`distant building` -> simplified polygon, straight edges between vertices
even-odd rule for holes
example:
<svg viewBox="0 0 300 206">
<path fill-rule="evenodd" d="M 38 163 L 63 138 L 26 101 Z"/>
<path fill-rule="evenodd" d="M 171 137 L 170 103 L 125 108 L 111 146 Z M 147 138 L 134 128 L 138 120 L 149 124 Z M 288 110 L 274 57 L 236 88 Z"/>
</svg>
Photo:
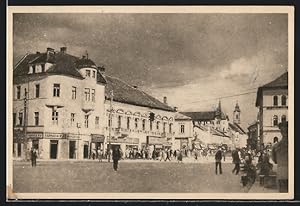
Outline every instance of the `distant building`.
<svg viewBox="0 0 300 206">
<path fill-rule="evenodd" d="M 259 124 L 259 144 L 264 146 L 272 144 L 281 140 L 282 137 L 278 126 L 279 123 L 287 121 L 288 117 L 288 73 L 286 72 L 279 77 L 273 81 L 258 88 L 256 102 L 256 106 L 259 110 L 258 116 Z"/>
<path fill-rule="evenodd" d="M 251 124 L 250 125 L 248 128 L 248 137 L 247 144 L 249 148 L 254 149 L 258 149 L 258 127 L 259 125 L 257 121 L 256 121 Z"/>
<path fill-rule="evenodd" d="M 66 47 L 62 47 L 59 52 L 49 47 L 44 53 L 27 54 L 18 62 L 13 71 L 13 143 L 14 158 L 27 158 L 31 147 L 38 149 L 39 158 L 46 159 L 85 159 L 90 158 L 97 148 L 107 149 L 109 144 L 120 146 L 123 150 L 127 147 L 135 147 L 140 148 L 147 144 L 159 147 L 171 147 L 174 136 L 175 110 L 166 104 L 159 101 L 135 87 L 131 86 L 116 78 L 105 75 L 104 67 L 99 67 L 86 55 L 81 58 L 68 54 Z M 110 108 L 110 93 L 113 89 L 114 96 L 111 112 Z M 150 123 L 149 118 L 149 112 L 155 113 L 155 120 Z M 112 114 L 112 121 L 109 123 L 109 114 Z M 109 136 L 109 125 L 113 129 Z"/>
<path fill-rule="evenodd" d="M 241 114 L 241 111 L 238 104 L 237 102 L 233 113 L 233 123 L 240 124 L 241 122 L 240 118 Z"/>
<path fill-rule="evenodd" d="M 175 130 L 174 145 L 173 149 L 189 149 L 192 147 L 193 133 L 193 125 L 192 118 L 183 114 L 178 112 L 175 116 Z"/>
<path fill-rule="evenodd" d="M 230 123 L 228 116 L 222 111 L 221 105 L 221 101 L 219 101 L 218 108 L 214 111 L 190 112 L 183 112 L 183 114 L 192 118 L 194 129 L 194 137 L 204 144 L 213 144 L 217 145 L 226 144 L 229 148 L 240 147 L 245 147 L 247 140 L 247 136 L 245 132 L 237 122 Z M 240 111 L 238 103 L 235 108 L 235 114 L 238 114 L 237 118 L 234 120 L 240 122 Z"/>
</svg>

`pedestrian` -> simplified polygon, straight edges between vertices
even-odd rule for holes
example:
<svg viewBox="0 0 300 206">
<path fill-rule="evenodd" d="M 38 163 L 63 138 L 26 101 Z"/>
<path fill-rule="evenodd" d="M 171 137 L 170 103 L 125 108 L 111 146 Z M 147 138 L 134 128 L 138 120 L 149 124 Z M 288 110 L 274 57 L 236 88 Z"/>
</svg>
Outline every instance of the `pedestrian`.
<svg viewBox="0 0 300 206">
<path fill-rule="evenodd" d="M 99 149 L 98 154 L 99 163 L 100 162 L 102 162 L 103 154 L 103 153 L 102 149 Z"/>
<path fill-rule="evenodd" d="M 116 172 L 118 169 L 118 161 L 120 160 L 121 156 L 121 154 L 119 148 L 115 147 L 114 146 L 112 153 L 113 164 L 113 168 Z"/>
<path fill-rule="evenodd" d="M 31 149 L 31 159 L 32 167 L 36 167 L 36 163 L 37 155 L 36 149 L 32 148 Z"/>
<path fill-rule="evenodd" d="M 241 162 L 238 151 L 236 150 L 234 150 L 232 154 L 233 163 L 235 166 L 232 171 L 233 174 L 234 172 L 237 176 L 239 174 L 240 168 L 240 160 Z"/>
<path fill-rule="evenodd" d="M 287 193 L 288 191 L 288 122 L 283 122 L 279 124 L 279 127 L 282 137 L 281 141 L 277 143 L 273 146 L 272 153 L 272 158 L 275 164 L 277 164 L 277 177 L 279 188 L 279 192 L 282 193 Z"/>
<path fill-rule="evenodd" d="M 219 173 L 222 174 L 222 167 L 221 163 L 222 157 L 222 153 L 221 148 L 219 148 L 215 155 L 215 172 L 217 175 L 218 171 L 218 166 L 219 168 Z"/>
<path fill-rule="evenodd" d="M 178 155 L 177 156 L 178 164 L 179 162 L 182 163 L 183 157 L 183 151 L 181 150 L 177 152 Z"/>
<path fill-rule="evenodd" d="M 168 150 L 165 152 L 166 154 L 165 162 L 166 161 L 168 160 L 171 161 L 170 156 L 170 151 Z"/>
</svg>

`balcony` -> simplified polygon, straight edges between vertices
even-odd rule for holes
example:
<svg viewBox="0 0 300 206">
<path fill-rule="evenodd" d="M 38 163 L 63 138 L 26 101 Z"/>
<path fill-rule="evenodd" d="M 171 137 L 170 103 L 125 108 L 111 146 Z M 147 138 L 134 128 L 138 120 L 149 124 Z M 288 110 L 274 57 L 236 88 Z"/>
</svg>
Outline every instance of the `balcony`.
<svg viewBox="0 0 300 206">
<path fill-rule="evenodd" d="M 51 107 L 55 107 L 59 108 L 64 107 L 64 106 L 66 103 L 64 99 L 60 97 L 53 97 L 48 100 L 50 101 L 47 101 L 46 106 Z"/>
<path fill-rule="evenodd" d="M 87 113 L 87 112 L 91 111 L 95 109 L 95 102 L 89 101 L 83 101 L 82 106 L 82 110 Z"/>
</svg>

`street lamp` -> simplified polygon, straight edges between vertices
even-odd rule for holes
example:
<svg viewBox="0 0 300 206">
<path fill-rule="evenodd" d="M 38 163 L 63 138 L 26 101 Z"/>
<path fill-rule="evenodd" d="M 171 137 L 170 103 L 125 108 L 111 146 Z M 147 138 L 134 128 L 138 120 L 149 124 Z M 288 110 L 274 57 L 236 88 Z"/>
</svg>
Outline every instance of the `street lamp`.
<svg viewBox="0 0 300 206">
<path fill-rule="evenodd" d="M 111 90 L 110 93 L 110 104 L 109 119 L 109 138 L 108 153 L 108 162 L 110 162 L 110 158 L 111 154 L 110 155 L 111 145 L 111 136 L 112 120 L 112 111 L 113 107 L 112 109 L 113 94 L 113 90 Z"/>
</svg>

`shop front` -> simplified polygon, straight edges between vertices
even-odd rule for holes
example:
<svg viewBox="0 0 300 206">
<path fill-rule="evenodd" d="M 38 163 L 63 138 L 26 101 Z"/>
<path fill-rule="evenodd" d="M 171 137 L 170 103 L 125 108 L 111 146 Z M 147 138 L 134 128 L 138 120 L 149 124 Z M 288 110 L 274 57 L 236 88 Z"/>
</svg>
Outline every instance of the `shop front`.
<svg viewBox="0 0 300 206">
<path fill-rule="evenodd" d="M 25 149 L 26 139 L 24 134 L 23 131 L 19 130 L 14 130 L 13 135 L 13 157 L 16 158 L 25 158 Z"/>
<path fill-rule="evenodd" d="M 105 138 L 104 135 L 100 134 L 91 134 L 91 138 L 90 153 L 90 158 L 94 158 L 92 159 L 98 158 L 98 151 L 99 149 L 102 150 L 104 149 L 104 142 Z M 88 155 L 88 146 L 85 142 L 83 151 L 84 155 L 85 160 L 86 159 Z"/>
<path fill-rule="evenodd" d="M 167 140 L 168 139 L 164 138 L 153 136 L 147 136 L 146 140 L 147 142 L 145 143 L 149 146 L 153 147 L 154 149 L 154 150 L 171 149 L 172 145 L 172 142 Z"/>
<path fill-rule="evenodd" d="M 115 148 L 113 147 L 118 147 L 124 152 L 128 148 L 138 149 L 139 141 L 139 139 L 137 138 L 132 138 L 128 137 L 124 138 L 120 137 L 122 138 L 118 137 L 120 138 L 112 138 L 110 141 L 111 145 L 111 149 Z"/>
</svg>

